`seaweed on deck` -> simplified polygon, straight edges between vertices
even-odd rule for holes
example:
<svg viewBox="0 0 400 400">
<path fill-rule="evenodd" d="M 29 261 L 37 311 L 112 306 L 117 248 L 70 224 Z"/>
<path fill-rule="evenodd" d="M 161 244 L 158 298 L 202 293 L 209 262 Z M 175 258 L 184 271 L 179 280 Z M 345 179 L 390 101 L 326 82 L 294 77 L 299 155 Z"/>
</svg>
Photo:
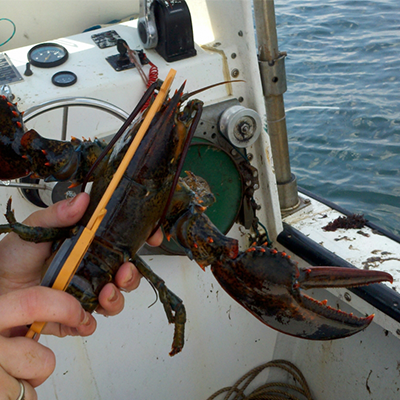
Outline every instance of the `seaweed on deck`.
<svg viewBox="0 0 400 400">
<path fill-rule="evenodd" d="M 335 231 L 340 228 L 345 229 L 359 229 L 365 226 L 367 221 L 362 214 L 353 214 L 348 216 L 340 216 L 334 220 L 330 222 L 322 228 L 326 231 Z"/>
</svg>

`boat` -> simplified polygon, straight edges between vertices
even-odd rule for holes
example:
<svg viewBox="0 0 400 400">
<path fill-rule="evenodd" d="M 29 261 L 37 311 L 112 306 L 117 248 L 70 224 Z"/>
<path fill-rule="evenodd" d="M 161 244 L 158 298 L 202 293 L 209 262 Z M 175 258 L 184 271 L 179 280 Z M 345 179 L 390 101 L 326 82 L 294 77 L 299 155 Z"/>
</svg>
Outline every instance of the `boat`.
<svg viewBox="0 0 400 400">
<path fill-rule="evenodd" d="M 233 191 L 218 193 L 215 214 L 220 215 L 226 232 L 240 241 L 242 249 L 249 246 L 249 230 L 255 219 L 260 222 L 257 233 L 268 236 L 275 248 L 288 254 L 302 266 L 319 265 L 351 266 L 383 270 L 394 275 L 394 284 L 376 284 L 359 288 L 311 289 L 309 295 L 347 312 L 362 316 L 374 314 L 374 320 L 365 330 L 345 339 L 326 341 L 305 340 L 281 333 L 262 324 L 226 294 L 208 269 L 204 272 L 177 250 L 166 245 L 158 249 L 144 248 L 141 253 L 151 266 L 183 300 L 187 311 L 185 347 L 181 353 L 173 357 L 168 356 L 173 332 L 159 303 L 154 304 L 155 296 L 151 287 L 144 282 L 127 296 L 124 312 L 112 318 L 97 317 L 98 326 L 95 334 L 87 338 L 71 337 L 61 339 L 41 336 L 41 342 L 55 352 L 58 366 L 49 379 L 37 389 L 39 399 L 103 399 L 107 398 L 164 399 L 206 399 L 223 387 L 229 387 L 250 370 L 273 360 L 284 360 L 292 363 L 302 372 L 314 399 L 397 399 L 400 392 L 398 347 L 400 343 L 400 276 L 400 238 L 368 222 L 360 229 L 323 230 L 328 223 L 353 214 L 330 202 L 298 187 L 295 175 L 291 172 L 286 132 L 283 97 L 286 87 L 284 62 L 286 54 L 279 50 L 275 24 L 274 1 L 268 0 L 247 1 L 182 0 L 178 1 L 155 1 L 153 5 L 123 12 L 126 2 L 116 2 L 120 21 L 107 24 L 104 15 L 95 20 L 82 18 L 74 25 L 74 11 L 69 11 L 66 26 L 80 31 L 61 33 L 58 26 L 49 29 L 30 27 L 38 33 L 36 42 L 26 43 L 22 37 L 17 47 L 11 41 L 1 49 L 1 68 L 10 75 L 0 74 L 2 95 L 13 96 L 24 116 L 26 124 L 50 138 L 68 140 L 73 136 L 108 138 L 116 131 L 138 102 L 147 87 L 136 68 L 119 68 L 123 51 L 116 50 L 117 39 L 121 38 L 135 51 L 143 50 L 163 80 L 171 68 L 177 70 L 173 90 L 186 79 L 188 92 L 229 79 L 246 81 L 218 86 L 197 95 L 206 104 L 201 129 L 196 133 L 198 150 L 202 145 L 222 155 L 227 170 L 225 179 L 230 182 L 239 177 L 243 185 Z M 40 182 L 2 181 L 0 192 L 0 208 L 5 209 L 8 198 L 12 196 L 17 219 L 22 220 L 39 207 L 60 199 L 66 188 Z M 245 115 L 257 129 L 242 143 L 225 147 L 216 138 L 221 130 L 220 115 L 230 108 L 225 125 Z M 54 43 L 69 54 L 62 64 L 46 67 L 33 65 L 32 49 Z M 270 368 L 248 385 L 248 393 L 269 380 L 293 384 L 292 375 Z M 249 178 L 239 164 L 236 151 L 244 151 L 254 170 Z M 180 7 L 184 22 L 176 30 L 169 12 L 173 6 Z M 213 158 L 203 165 L 210 178 L 221 171 L 221 167 Z M 154 22 L 160 41 L 156 48 L 152 47 Z M 229 199 L 234 199 L 234 206 L 225 206 Z M 168 44 L 177 44 L 178 49 L 169 49 Z M 88 31 L 76 27 L 83 22 Z M 232 131 L 225 132 L 233 142 Z M 148 75 L 149 64 L 142 68 Z"/>
</svg>

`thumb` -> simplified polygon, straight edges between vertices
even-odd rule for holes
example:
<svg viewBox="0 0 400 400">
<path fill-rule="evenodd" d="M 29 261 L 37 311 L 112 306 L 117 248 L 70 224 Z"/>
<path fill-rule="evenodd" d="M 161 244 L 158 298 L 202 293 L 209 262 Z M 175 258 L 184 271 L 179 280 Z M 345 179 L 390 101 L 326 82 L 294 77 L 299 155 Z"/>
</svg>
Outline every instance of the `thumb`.
<svg viewBox="0 0 400 400">
<path fill-rule="evenodd" d="M 37 211 L 30 215 L 24 222 L 26 224 L 32 226 L 36 226 L 56 228 L 67 227 L 77 223 L 82 217 L 89 203 L 89 195 L 86 193 L 81 193 L 71 199 L 60 201 L 45 209 Z"/>
</svg>

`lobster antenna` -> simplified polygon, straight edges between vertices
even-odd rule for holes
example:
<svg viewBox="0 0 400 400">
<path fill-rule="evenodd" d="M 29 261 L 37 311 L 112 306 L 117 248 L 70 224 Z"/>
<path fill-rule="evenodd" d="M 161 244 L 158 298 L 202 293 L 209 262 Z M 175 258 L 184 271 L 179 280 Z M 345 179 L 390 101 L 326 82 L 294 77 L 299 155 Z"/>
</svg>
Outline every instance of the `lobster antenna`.
<svg viewBox="0 0 400 400">
<path fill-rule="evenodd" d="M 224 81 L 210 85 L 182 95 L 182 102 L 186 101 L 186 100 L 192 96 L 207 90 L 215 87 L 218 86 L 230 83 L 241 82 L 246 82 L 243 80 L 227 80 L 229 81 Z"/>
<path fill-rule="evenodd" d="M 146 91 L 141 99 L 135 108 L 108 144 L 103 150 L 99 156 L 93 164 L 86 175 L 82 183 L 81 192 L 84 192 L 89 179 L 93 172 L 104 158 L 106 155 L 129 126 L 137 115 L 138 115 L 144 105 L 150 97 L 159 84 L 159 82 L 154 82 Z"/>
</svg>

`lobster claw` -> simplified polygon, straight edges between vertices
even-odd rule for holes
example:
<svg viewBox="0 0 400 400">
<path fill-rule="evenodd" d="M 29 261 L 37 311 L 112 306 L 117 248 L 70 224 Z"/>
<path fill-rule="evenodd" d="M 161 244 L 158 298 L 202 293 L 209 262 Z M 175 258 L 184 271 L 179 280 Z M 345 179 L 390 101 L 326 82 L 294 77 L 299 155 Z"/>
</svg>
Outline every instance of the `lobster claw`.
<svg viewBox="0 0 400 400">
<path fill-rule="evenodd" d="M 300 289 L 359 286 L 384 281 L 392 281 L 392 276 L 386 272 L 362 270 L 354 268 L 330 267 L 319 267 L 301 268 L 285 254 L 262 246 L 254 247 L 239 255 L 236 259 L 222 262 L 218 261 L 212 264 L 212 272 L 223 288 L 244 307 L 265 324 L 281 332 L 301 338 L 317 340 L 328 340 L 346 337 L 354 334 L 366 328 L 372 321 L 373 315 L 366 317 L 358 317 L 327 306 L 326 301 L 320 302 L 303 293 Z"/>
</svg>

